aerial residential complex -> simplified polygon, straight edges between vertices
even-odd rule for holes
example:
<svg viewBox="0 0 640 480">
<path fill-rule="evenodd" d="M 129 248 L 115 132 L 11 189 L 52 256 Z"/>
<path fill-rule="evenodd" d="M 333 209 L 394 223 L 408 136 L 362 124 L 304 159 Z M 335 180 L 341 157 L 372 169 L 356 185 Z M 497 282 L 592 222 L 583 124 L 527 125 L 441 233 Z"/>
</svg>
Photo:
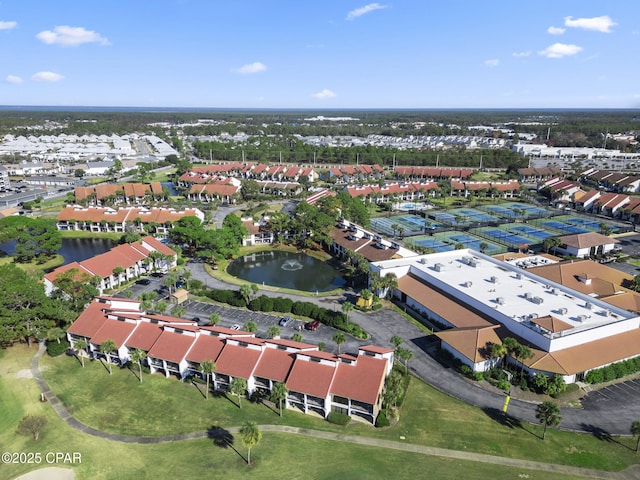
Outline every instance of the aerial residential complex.
<svg viewBox="0 0 640 480">
<path fill-rule="evenodd" d="M 199 327 L 196 322 L 160 315 L 149 314 L 140 310 L 140 302 L 112 297 L 97 297 L 68 329 L 67 335 L 72 347 L 78 339 L 86 339 L 88 354 L 93 358 L 105 358 L 118 363 L 125 363 L 131 359 L 131 351 L 138 348 L 146 353 L 146 361 L 152 373 L 158 373 L 183 379 L 193 376 L 204 377 L 200 364 L 206 360 L 215 362 L 215 370 L 211 375 L 213 390 L 228 391 L 234 378 L 241 378 L 247 381 L 247 395 L 258 393 L 268 395 L 276 382 L 285 383 L 288 393 L 285 402 L 286 407 L 326 418 L 331 411 L 336 411 L 373 424 L 381 406 L 385 378 L 391 371 L 394 359 L 394 350 L 371 345 L 360 347 L 357 354 L 334 354 L 321 351 L 314 345 L 277 338 L 270 339 L 256 338 L 252 333 L 221 327 Z M 117 351 L 104 353 L 99 346 L 106 340 L 113 340 Z"/>
</svg>

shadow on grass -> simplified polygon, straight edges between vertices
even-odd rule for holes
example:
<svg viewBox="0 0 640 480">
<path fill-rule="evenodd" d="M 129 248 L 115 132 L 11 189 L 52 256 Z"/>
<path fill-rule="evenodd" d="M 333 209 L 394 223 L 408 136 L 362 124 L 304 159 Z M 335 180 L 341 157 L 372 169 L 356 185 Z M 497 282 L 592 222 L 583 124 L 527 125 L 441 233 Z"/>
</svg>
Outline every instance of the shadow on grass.
<svg viewBox="0 0 640 480">
<path fill-rule="evenodd" d="M 139 371 L 137 367 L 134 368 L 129 366 L 127 368 L 136 379 L 140 382 L 141 382 L 141 375 L 140 377 Z"/>
<path fill-rule="evenodd" d="M 202 396 L 202 397 L 206 399 L 207 397 L 206 393 L 207 387 L 207 385 L 199 382 L 195 382 L 192 378 L 191 383 Z"/>
<path fill-rule="evenodd" d="M 512 429 L 519 429 L 524 431 L 538 438 L 541 437 L 531 430 L 527 428 L 525 423 L 504 413 L 500 410 L 495 408 L 482 408 L 483 411 L 487 416 L 501 425 L 505 426 Z"/>
<path fill-rule="evenodd" d="M 221 427 L 214 425 L 207 429 L 207 438 L 211 439 L 214 445 L 220 448 L 230 448 L 236 452 L 236 454 L 246 462 L 248 460 L 234 447 L 234 437 L 232 433 L 225 429 Z"/>
<path fill-rule="evenodd" d="M 582 423 L 580 426 L 582 430 L 591 434 L 599 440 L 617 444 L 626 448 L 632 451 L 635 451 L 635 447 L 630 447 L 611 436 L 611 434 L 599 427 L 589 424 Z"/>
</svg>

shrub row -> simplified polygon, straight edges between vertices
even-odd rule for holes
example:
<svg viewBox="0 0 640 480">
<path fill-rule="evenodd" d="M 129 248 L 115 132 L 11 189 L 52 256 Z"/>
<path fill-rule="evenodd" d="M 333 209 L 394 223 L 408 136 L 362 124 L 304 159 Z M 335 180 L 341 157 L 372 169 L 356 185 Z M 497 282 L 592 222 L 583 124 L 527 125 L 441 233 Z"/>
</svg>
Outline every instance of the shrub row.
<svg viewBox="0 0 640 480">
<path fill-rule="evenodd" d="M 54 357 L 58 356 L 66 352 L 70 347 L 69 342 L 65 339 L 61 339 L 59 343 L 56 341 L 47 341 L 47 352 L 49 356 Z"/>
<path fill-rule="evenodd" d="M 589 371 L 585 377 L 585 381 L 592 384 L 611 381 L 640 371 L 640 357 L 635 358 L 616 363 L 600 368 Z"/>
<path fill-rule="evenodd" d="M 344 426 L 350 423 L 351 419 L 349 415 L 342 413 L 331 411 L 327 417 L 327 420 L 331 423 Z"/>
<path fill-rule="evenodd" d="M 321 307 L 311 302 L 301 301 L 294 301 L 288 298 L 280 297 L 271 297 L 262 295 L 252 300 L 247 304 L 245 298 L 241 296 L 239 290 L 210 289 L 204 292 L 207 297 L 215 301 L 238 307 L 246 307 L 253 311 L 269 312 L 290 313 L 313 320 L 317 320 L 326 325 L 349 333 L 355 337 L 364 339 L 368 338 L 368 334 L 356 323 L 348 321 L 344 313 Z"/>
</svg>

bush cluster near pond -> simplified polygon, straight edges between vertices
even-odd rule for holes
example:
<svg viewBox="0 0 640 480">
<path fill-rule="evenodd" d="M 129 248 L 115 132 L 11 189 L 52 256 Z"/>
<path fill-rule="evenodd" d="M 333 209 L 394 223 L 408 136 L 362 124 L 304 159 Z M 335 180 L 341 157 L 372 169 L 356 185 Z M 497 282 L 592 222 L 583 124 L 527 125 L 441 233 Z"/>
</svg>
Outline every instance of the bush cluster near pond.
<svg viewBox="0 0 640 480">
<path fill-rule="evenodd" d="M 247 303 L 246 298 L 242 296 L 239 290 L 232 290 L 212 289 L 202 293 L 214 301 L 237 307 L 248 308 L 253 311 L 287 313 L 291 313 L 299 316 L 317 320 L 330 327 L 347 332 L 355 337 L 364 339 L 368 338 L 368 334 L 356 323 L 348 321 L 347 317 L 344 313 L 324 308 L 310 302 L 298 301 L 294 301 L 288 298 L 278 297 L 271 297 L 263 295 L 251 300 Z"/>
</svg>

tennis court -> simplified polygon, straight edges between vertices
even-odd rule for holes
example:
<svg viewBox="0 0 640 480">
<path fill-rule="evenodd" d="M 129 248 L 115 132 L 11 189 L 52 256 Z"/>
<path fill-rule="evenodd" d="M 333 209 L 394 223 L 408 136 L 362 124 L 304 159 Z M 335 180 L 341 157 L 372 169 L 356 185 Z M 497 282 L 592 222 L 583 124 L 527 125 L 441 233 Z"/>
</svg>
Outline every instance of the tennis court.
<svg viewBox="0 0 640 480">
<path fill-rule="evenodd" d="M 519 234 L 523 235 L 543 241 L 547 238 L 551 237 L 556 236 L 556 233 L 522 224 L 508 224 L 501 227 L 505 229 L 511 233 Z"/>
<path fill-rule="evenodd" d="M 485 228 L 487 227 L 476 230 L 479 232 L 501 243 L 514 247 L 521 245 L 529 245 L 539 243 L 538 239 L 526 237 L 521 235 L 514 234 L 507 231 L 495 228 Z"/>
<path fill-rule="evenodd" d="M 559 219 L 566 223 L 586 228 L 593 231 L 600 232 L 601 228 L 601 224 L 607 225 L 610 229 L 613 234 L 619 231 L 618 227 L 612 224 L 602 221 L 598 221 L 581 217 L 563 217 Z"/>
<path fill-rule="evenodd" d="M 456 245 L 460 244 L 464 246 L 464 248 L 469 248 L 478 251 L 482 251 L 489 255 L 493 255 L 505 252 L 506 250 L 503 246 L 496 244 L 476 236 L 470 234 L 452 231 L 448 232 L 443 232 L 435 234 L 436 239 L 447 243 L 454 249 Z M 481 245 L 485 247 L 483 251 Z"/>
<path fill-rule="evenodd" d="M 592 230 L 561 222 L 554 220 L 541 221 L 540 225 L 547 228 L 556 230 L 565 234 L 571 234 L 588 233 L 592 231 Z"/>
<path fill-rule="evenodd" d="M 454 248 L 453 246 L 441 241 L 435 239 L 431 237 L 416 237 L 411 241 L 417 245 L 423 247 L 432 249 L 436 252 L 452 251 Z"/>
<path fill-rule="evenodd" d="M 496 222 L 499 220 L 497 217 L 490 215 L 483 211 L 469 208 L 460 208 L 458 209 L 452 209 L 447 212 L 455 217 L 457 216 L 465 219 L 469 222 Z"/>
</svg>

